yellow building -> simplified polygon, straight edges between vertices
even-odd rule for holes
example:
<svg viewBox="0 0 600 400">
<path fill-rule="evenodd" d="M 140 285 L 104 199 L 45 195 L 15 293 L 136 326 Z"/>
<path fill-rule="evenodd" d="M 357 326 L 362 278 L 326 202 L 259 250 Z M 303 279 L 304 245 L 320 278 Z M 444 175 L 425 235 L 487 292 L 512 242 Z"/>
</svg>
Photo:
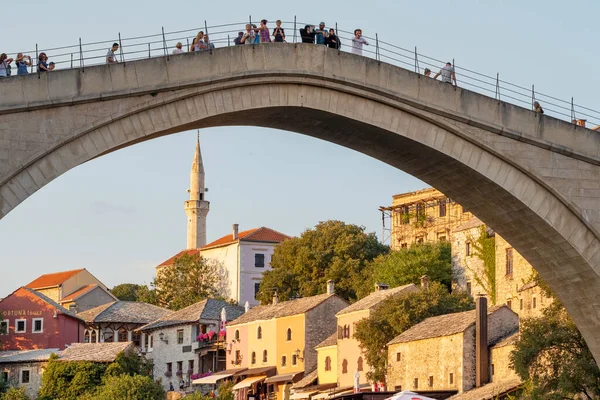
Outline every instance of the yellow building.
<svg viewBox="0 0 600 400">
<path fill-rule="evenodd" d="M 316 346 L 316 348 L 318 355 L 318 362 L 317 373 L 319 385 L 334 383 L 337 383 L 337 376 L 338 372 L 337 363 L 338 356 L 337 341 L 337 333 L 334 333 L 327 339 Z"/>
<path fill-rule="evenodd" d="M 415 243 L 423 243 L 443 241 L 450 241 L 451 231 L 457 226 L 471 219 L 473 215 L 462 206 L 447 197 L 439 191 L 433 188 L 429 188 L 421 190 L 394 195 L 392 205 L 388 207 L 380 207 L 384 220 L 384 231 L 386 228 L 385 223 L 386 219 L 391 219 L 391 226 L 387 228 L 387 234 L 390 238 L 390 247 L 394 250 L 410 246 Z"/>
<path fill-rule="evenodd" d="M 235 339 L 227 353 L 227 368 L 245 367 L 250 369 L 244 373 L 250 375 L 253 369 L 276 368 L 277 375 L 269 377 L 265 376 L 253 382 L 254 386 L 252 390 L 257 390 L 266 395 L 276 393 L 279 400 L 286 399 L 292 383 L 297 381 L 317 367 L 317 353 L 314 347 L 335 332 L 336 313 L 348 306 L 347 302 L 334 294 L 333 282 L 329 282 L 327 294 L 320 295 L 283 302 L 279 302 L 275 294 L 273 304 L 255 307 L 227 325 L 227 336 Z"/>
</svg>

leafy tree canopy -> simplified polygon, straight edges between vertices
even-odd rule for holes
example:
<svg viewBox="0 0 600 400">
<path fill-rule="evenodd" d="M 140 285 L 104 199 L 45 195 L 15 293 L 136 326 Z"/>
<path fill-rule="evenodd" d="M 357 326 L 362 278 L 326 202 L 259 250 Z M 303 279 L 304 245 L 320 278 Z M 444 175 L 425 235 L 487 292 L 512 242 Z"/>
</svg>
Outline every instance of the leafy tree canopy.
<svg viewBox="0 0 600 400">
<path fill-rule="evenodd" d="M 383 381 L 386 374 L 387 354 L 387 343 L 404 331 L 430 317 L 474 309 L 473 299 L 465 293 L 461 291 L 450 293 L 445 285 L 435 282 L 431 282 L 428 289 L 421 289 L 417 291 L 392 297 L 384 301 L 369 317 L 358 322 L 354 335 L 358 341 L 367 361 L 374 369 L 366 374 L 370 380 Z"/>
<path fill-rule="evenodd" d="M 530 383 L 526 386 L 528 397 L 533 400 L 544 399 L 551 400 L 585 398 L 590 400 L 595 399 L 600 399 L 600 371 L 596 362 L 588 348 L 584 339 L 560 302 L 556 301 L 544 311 L 543 317 L 521 320 L 520 337 L 511 356 L 511 362 L 513 367 L 522 380 Z"/>
<path fill-rule="evenodd" d="M 10 387 L 4 394 L 0 394 L 0 400 L 31 400 L 30 398 L 25 392 L 23 388 L 18 388 Z"/>
<path fill-rule="evenodd" d="M 94 394 L 85 396 L 83 400 L 104 400 L 108 399 L 115 400 L 162 400 L 166 397 L 164 391 L 160 385 L 147 376 L 137 375 L 123 375 L 119 376 L 113 376 L 109 377 L 105 380 L 105 384 L 97 388 Z"/>
<path fill-rule="evenodd" d="M 185 397 L 186 400 L 234 400 L 233 387 L 234 383 L 230 381 L 226 382 L 220 384 L 217 389 L 215 398 L 213 398 L 209 395 L 203 395 L 199 392 L 195 392 Z"/>
<path fill-rule="evenodd" d="M 173 266 L 165 267 L 160 271 L 152 284 L 156 289 L 156 295 L 157 303 L 162 306 L 174 310 L 178 310 L 198 302 L 207 298 L 214 298 L 222 296 L 225 279 L 222 265 L 212 260 L 208 260 L 198 255 L 184 255 L 175 259 Z"/>
<path fill-rule="evenodd" d="M 141 285 L 129 283 L 125 283 L 116 286 L 109 291 L 121 301 L 139 301 L 137 292 L 143 287 L 148 288 L 144 285 Z"/>
<path fill-rule="evenodd" d="M 317 224 L 315 228 L 306 230 L 300 237 L 290 239 L 282 243 L 276 248 L 271 261 L 272 270 L 264 272 L 258 299 L 264 304 L 269 303 L 276 289 L 281 300 L 288 300 L 297 296 L 306 297 L 324 293 L 327 280 L 334 279 L 336 286 L 336 294 L 348 300 L 357 300 L 357 289 L 365 284 L 363 272 L 368 263 L 378 256 L 388 252 L 388 247 L 379 243 L 374 233 L 366 233 L 364 227 L 331 220 Z"/>
</svg>

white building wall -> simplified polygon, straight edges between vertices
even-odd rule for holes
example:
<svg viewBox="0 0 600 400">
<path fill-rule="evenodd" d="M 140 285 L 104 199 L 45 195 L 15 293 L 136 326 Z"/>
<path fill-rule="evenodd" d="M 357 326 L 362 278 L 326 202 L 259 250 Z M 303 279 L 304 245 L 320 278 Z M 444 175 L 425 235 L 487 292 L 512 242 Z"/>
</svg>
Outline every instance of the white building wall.
<svg viewBox="0 0 600 400">
<path fill-rule="evenodd" d="M 239 263 L 238 254 L 239 243 L 232 243 L 232 244 L 225 246 L 204 250 L 201 251 L 201 256 L 207 259 L 215 260 L 222 264 L 225 281 L 223 287 L 223 297 L 235 300 L 239 302 L 240 298 L 239 291 L 240 284 L 238 268 Z"/>
<path fill-rule="evenodd" d="M 274 250 L 278 244 L 254 242 L 246 242 L 242 241 L 240 248 L 240 258 L 241 262 L 240 269 L 240 291 L 239 304 L 244 305 L 246 301 L 252 306 L 260 304 L 255 298 L 255 285 L 261 282 L 263 273 L 272 269 L 270 264 Z M 255 254 L 264 254 L 264 267 L 260 268 L 255 266 Z"/>
</svg>

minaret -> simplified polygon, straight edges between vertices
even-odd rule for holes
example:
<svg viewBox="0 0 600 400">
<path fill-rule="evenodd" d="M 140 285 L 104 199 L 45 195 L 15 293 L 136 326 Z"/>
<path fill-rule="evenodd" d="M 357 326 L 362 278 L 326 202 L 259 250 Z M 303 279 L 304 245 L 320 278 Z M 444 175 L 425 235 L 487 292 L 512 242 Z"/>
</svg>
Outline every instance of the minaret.
<svg viewBox="0 0 600 400">
<path fill-rule="evenodd" d="M 190 177 L 190 187 L 188 191 L 190 195 L 189 200 L 185 202 L 185 210 L 188 218 L 187 237 L 187 249 L 196 249 L 206 245 L 206 218 L 209 211 L 209 202 L 204 200 L 205 192 L 205 175 L 200 148 L 199 137 L 199 132 Z"/>
</svg>

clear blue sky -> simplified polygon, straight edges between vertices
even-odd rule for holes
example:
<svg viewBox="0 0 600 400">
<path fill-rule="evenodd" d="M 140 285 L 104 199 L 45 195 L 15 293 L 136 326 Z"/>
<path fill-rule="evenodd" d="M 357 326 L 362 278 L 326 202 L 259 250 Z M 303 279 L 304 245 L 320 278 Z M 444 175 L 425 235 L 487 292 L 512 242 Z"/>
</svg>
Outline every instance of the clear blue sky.
<svg viewBox="0 0 600 400">
<path fill-rule="evenodd" d="M 160 32 L 161 25 L 168 31 L 203 26 L 205 18 L 210 25 L 260 18 L 309 21 L 335 23 L 347 31 L 360 26 L 369 37 L 376 32 L 385 40 L 442 59 L 456 59 L 457 64 L 492 75 L 499 71 L 501 78 L 528 87 L 534 82 L 538 90 L 599 109 L 598 50 L 600 3 L 592 1 L 439 1 L 421 2 L 396 0 L 250 3 L 238 1 L 113 1 L 32 1 L 14 2 L 3 10 L 2 52 L 35 48 L 36 41 L 41 48 L 75 44 L 80 36 L 86 42 L 109 39 L 119 32 L 126 37 Z M 185 247 L 186 218 L 183 209 L 196 132 L 184 132 L 124 149 L 74 169 L 39 191 L 0 221 L 0 298 L 43 273 L 85 267 L 109 286 L 124 282 L 148 283 L 153 277 L 154 266 Z M 239 223 L 241 230 L 265 225 L 294 236 L 322 220 L 338 219 L 364 226 L 380 235 L 381 219 L 377 207 L 389 204 L 393 194 L 420 188 L 426 185 L 400 171 L 351 150 L 297 134 L 266 129 L 229 127 L 203 130 L 201 137 L 211 209 L 208 219 L 209 241 L 230 232 L 232 223 Z"/>
</svg>

